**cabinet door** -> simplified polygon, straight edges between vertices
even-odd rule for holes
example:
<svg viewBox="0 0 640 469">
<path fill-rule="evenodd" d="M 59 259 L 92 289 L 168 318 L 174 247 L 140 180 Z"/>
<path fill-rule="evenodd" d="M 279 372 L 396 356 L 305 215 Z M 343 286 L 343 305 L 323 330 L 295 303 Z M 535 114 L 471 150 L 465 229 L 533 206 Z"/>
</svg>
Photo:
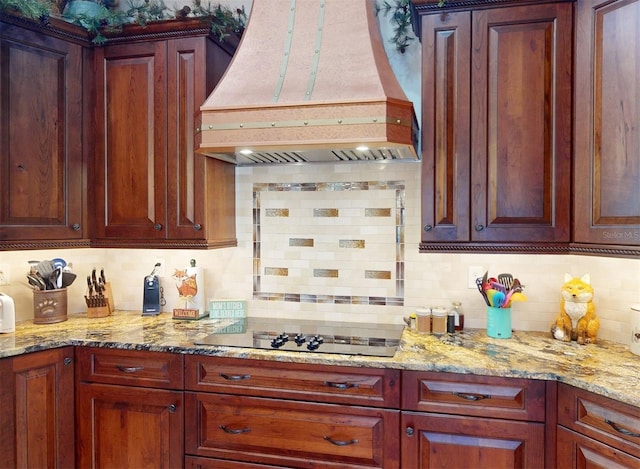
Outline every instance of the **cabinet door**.
<svg viewBox="0 0 640 469">
<path fill-rule="evenodd" d="M 609 468 L 627 468 L 640 467 L 640 459 L 634 457 L 605 444 L 580 434 L 559 426 L 557 432 L 557 467 L 568 469 Z"/>
<path fill-rule="evenodd" d="M 220 79 L 231 60 L 231 55 L 206 35 L 167 41 L 168 136 L 167 237 L 174 240 L 205 240 L 212 246 L 236 245 L 235 222 L 235 165 L 194 153 L 194 137 L 195 121 L 201 105 Z"/>
<path fill-rule="evenodd" d="M 572 4 L 562 3 L 474 11 L 472 16 L 471 177 L 471 237 L 473 241 L 522 242 L 568 242 L 570 238 L 571 127 L 572 39 Z"/>
<path fill-rule="evenodd" d="M 402 426 L 401 450 L 402 466 L 408 468 L 450 467 L 454 468 L 489 467 L 493 469 L 544 467 L 544 424 L 459 416 L 445 416 L 441 414 L 402 412 Z"/>
<path fill-rule="evenodd" d="M 4 23 L 0 23 L 0 240 L 69 240 L 82 238 L 84 234 L 83 215 L 82 110 L 82 46 Z"/>
<path fill-rule="evenodd" d="M 2 467 L 29 467 L 67 468 L 75 466 L 74 393 L 73 347 L 32 353 L 2 361 L 2 433 Z"/>
<path fill-rule="evenodd" d="M 574 205 L 574 241 L 581 243 L 640 245 L 640 68 L 638 64 L 640 53 L 640 0 L 585 0 L 577 3 L 576 36 L 575 153 Z"/>
<path fill-rule="evenodd" d="M 571 3 L 539 5 L 426 15 L 422 19 L 423 66 L 422 98 L 423 106 L 422 241 L 430 242 L 569 242 L 570 234 L 572 23 Z"/>
<path fill-rule="evenodd" d="M 423 70 L 422 93 L 423 137 L 422 164 L 422 201 L 423 241 L 468 241 L 470 217 L 469 204 L 470 164 L 470 26 L 471 12 L 459 12 L 443 15 L 427 15 L 422 18 Z"/>
<path fill-rule="evenodd" d="M 97 384 L 78 383 L 77 390 L 78 467 L 89 468 L 137 468 L 170 469 L 183 467 L 184 447 L 184 424 L 183 393 L 178 391 L 168 391 L 157 389 Z"/>
<path fill-rule="evenodd" d="M 170 137 L 168 141 L 168 159 L 169 163 L 168 180 L 168 217 L 167 230 L 169 238 L 176 239 L 204 238 L 205 234 L 204 227 L 204 157 L 194 153 L 194 140 L 195 118 L 200 106 L 206 98 L 206 38 L 200 37 L 168 41 L 168 53 L 167 57 L 168 69 L 168 126 Z"/>
<path fill-rule="evenodd" d="M 94 224 L 97 238 L 154 239 L 166 237 L 166 192 L 167 142 L 166 112 L 167 104 L 166 75 L 166 43 L 162 41 L 116 45 L 97 49 L 95 65 L 97 96 L 96 108 L 97 118 L 94 182 L 96 195 L 96 219 Z"/>
</svg>

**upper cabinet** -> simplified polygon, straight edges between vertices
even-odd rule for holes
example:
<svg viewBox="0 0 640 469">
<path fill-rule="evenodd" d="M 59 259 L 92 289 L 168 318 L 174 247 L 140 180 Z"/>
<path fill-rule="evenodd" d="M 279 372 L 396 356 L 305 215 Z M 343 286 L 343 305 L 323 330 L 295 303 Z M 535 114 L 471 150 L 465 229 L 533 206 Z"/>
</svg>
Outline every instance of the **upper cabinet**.
<svg viewBox="0 0 640 469">
<path fill-rule="evenodd" d="M 640 0 L 580 0 L 576 6 L 576 91 L 575 95 L 574 236 L 577 243 L 640 246 Z"/>
<path fill-rule="evenodd" d="M 0 24 L 0 249 L 22 249 L 44 247 L 87 247 L 87 225 L 84 215 L 86 175 L 83 162 L 83 141 L 86 117 L 83 113 L 83 95 L 85 75 L 83 71 L 83 45 L 18 26 L 2 20 Z"/>
<path fill-rule="evenodd" d="M 572 5 L 568 3 L 544 4 L 445 12 L 441 9 L 426 10 L 420 17 L 423 56 L 422 79 L 422 251 L 468 249 L 469 243 L 475 243 L 524 248 L 542 243 L 569 243 L 570 237 L 572 39 Z"/>
<path fill-rule="evenodd" d="M 235 166 L 194 153 L 195 120 L 200 107 L 230 63 L 231 55 L 202 28 L 193 31 L 185 30 L 177 37 L 159 40 L 157 35 L 150 35 L 151 39 L 142 40 L 136 35 L 95 50 L 96 100 L 96 141 L 94 158 L 92 194 L 95 198 L 92 245 L 101 246 L 189 247 L 196 248 L 236 246 L 235 225 Z"/>
</svg>

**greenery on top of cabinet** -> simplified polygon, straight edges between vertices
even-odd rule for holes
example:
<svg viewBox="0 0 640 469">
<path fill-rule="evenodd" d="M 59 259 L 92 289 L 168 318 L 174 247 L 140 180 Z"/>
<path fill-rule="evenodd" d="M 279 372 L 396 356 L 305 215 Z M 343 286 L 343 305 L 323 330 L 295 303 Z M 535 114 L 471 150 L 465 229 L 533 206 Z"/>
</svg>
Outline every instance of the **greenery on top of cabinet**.
<svg viewBox="0 0 640 469">
<path fill-rule="evenodd" d="M 192 0 L 192 6 L 186 5 L 177 10 L 167 7 L 163 0 L 127 0 L 125 7 L 120 7 L 120 0 L 0 0 L 0 12 L 20 15 L 27 18 L 44 22 L 51 16 L 61 18 L 86 29 L 93 37 L 92 41 L 97 44 L 102 44 L 108 40 L 103 32 L 116 33 L 129 23 L 144 26 L 155 21 L 189 18 L 209 19 L 212 34 L 221 41 L 231 34 L 241 36 L 246 26 L 247 16 L 244 7 L 233 10 L 221 4 L 204 3 L 200 0 Z"/>
</svg>

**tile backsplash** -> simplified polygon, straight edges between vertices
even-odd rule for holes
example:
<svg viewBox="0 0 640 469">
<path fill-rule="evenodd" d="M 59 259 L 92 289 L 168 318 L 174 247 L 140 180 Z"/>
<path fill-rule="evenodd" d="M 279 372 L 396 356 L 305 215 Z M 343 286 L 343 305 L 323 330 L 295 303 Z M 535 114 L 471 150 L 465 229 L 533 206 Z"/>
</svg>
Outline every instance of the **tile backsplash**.
<svg viewBox="0 0 640 469">
<path fill-rule="evenodd" d="M 475 254 L 419 254 L 420 228 L 420 163 L 398 163 L 355 163 L 237 167 L 237 219 L 238 247 L 207 251 L 139 249 L 83 249 L 59 251 L 20 251 L 0 253 L 0 264 L 8 267 L 9 285 L 0 286 L 0 290 L 15 298 L 17 320 L 33 318 L 32 293 L 25 280 L 29 260 L 62 257 L 73 264 L 78 280 L 69 288 L 68 301 L 69 312 L 84 312 L 85 277 L 94 268 L 104 268 L 113 289 L 117 309 L 141 310 L 143 280 L 160 258 L 166 263 L 165 275 L 161 279 L 168 311 L 177 306 L 178 293 L 171 275 L 174 268 L 185 268 L 193 258 L 204 268 L 206 295 L 211 298 L 239 298 L 247 300 L 250 315 L 340 320 L 370 323 L 399 322 L 416 307 L 427 305 L 450 305 L 453 300 L 461 301 L 465 312 L 465 327 L 486 327 L 485 306 L 477 290 L 467 288 L 468 269 L 477 265 L 493 274 L 510 271 L 524 283 L 528 302 L 514 304 L 512 315 L 513 327 L 519 330 L 547 331 L 559 310 L 560 290 L 566 272 L 577 277 L 589 272 L 595 291 L 594 303 L 601 322 L 599 337 L 630 344 L 630 305 L 640 303 L 640 260 L 571 255 Z"/>
</svg>

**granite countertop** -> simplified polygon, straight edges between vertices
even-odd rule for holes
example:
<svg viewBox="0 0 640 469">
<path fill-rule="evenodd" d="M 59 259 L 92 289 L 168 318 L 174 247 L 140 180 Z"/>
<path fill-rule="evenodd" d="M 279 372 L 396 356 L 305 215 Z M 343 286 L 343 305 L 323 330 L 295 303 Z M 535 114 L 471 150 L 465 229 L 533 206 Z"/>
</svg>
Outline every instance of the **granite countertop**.
<svg viewBox="0 0 640 469">
<path fill-rule="evenodd" d="M 581 346 L 574 342 L 566 343 L 552 339 L 549 333 L 516 331 L 510 339 L 494 339 L 487 336 L 485 329 L 467 329 L 459 333 L 439 336 L 421 334 L 405 328 L 399 348 L 394 357 L 388 358 L 316 353 L 306 353 L 229 347 L 197 346 L 193 342 L 233 323 L 230 319 L 174 320 L 170 313 L 143 317 L 140 312 L 118 311 L 106 318 L 89 318 L 84 314 L 72 314 L 67 321 L 39 326 L 30 321 L 16 323 L 16 333 L 0 334 L 0 358 L 69 345 L 80 345 L 135 350 L 144 350 L 321 364 L 433 371 L 560 381 L 640 408 L 640 357 L 631 353 L 628 347 L 614 342 L 600 340 L 595 344 Z"/>
</svg>

